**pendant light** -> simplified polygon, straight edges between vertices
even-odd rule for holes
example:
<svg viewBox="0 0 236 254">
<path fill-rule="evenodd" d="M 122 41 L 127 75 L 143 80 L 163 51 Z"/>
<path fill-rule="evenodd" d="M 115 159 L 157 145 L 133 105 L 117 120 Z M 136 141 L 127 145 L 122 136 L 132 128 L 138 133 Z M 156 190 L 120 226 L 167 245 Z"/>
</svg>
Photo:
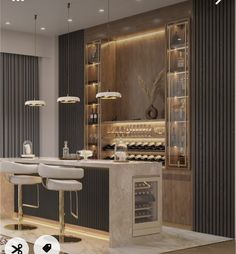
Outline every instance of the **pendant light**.
<svg viewBox="0 0 236 254">
<path fill-rule="evenodd" d="M 35 100 L 35 97 L 33 100 L 29 100 L 25 102 L 25 105 L 28 106 L 35 107 L 39 107 L 46 106 L 46 105 L 45 101 L 41 100 Z M 37 33 L 37 15 L 34 15 L 35 26 L 34 37 L 34 48 L 35 58 L 36 56 L 36 49 Z M 36 83 L 36 79 L 35 70 L 36 66 L 35 68 L 35 62 L 34 64 L 34 86 Z"/>
<path fill-rule="evenodd" d="M 70 21 L 71 23 L 70 14 L 70 3 L 67 4 L 68 14 L 68 20 L 67 18 L 68 28 L 67 40 L 68 45 L 67 52 L 67 63 L 68 67 L 67 74 L 67 96 L 61 97 L 58 98 L 57 101 L 58 102 L 66 104 L 71 104 L 80 102 L 80 98 L 75 96 L 69 96 L 70 82 L 70 77 L 69 73 L 70 67 L 70 61 L 69 57 L 70 51 L 70 44 L 69 46 L 70 38 Z"/>
<path fill-rule="evenodd" d="M 99 99 L 108 100 L 117 99 L 122 97 L 121 93 L 117 92 L 113 92 L 109 90 L 105 92 L 100 92 L 96 94 L 96 98 Z M 107 0 L 107 26 L 108 42 L 108 46 L 110 42 L 110 0 Z"/>
</svg>

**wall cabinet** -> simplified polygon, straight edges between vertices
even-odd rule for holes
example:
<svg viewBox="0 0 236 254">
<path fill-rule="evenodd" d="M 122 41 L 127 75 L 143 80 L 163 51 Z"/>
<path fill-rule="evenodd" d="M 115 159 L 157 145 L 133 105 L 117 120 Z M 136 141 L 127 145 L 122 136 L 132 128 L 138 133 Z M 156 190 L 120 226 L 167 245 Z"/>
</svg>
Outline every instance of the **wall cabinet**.
<svg viewBox="0 0 236 254">
<path fill-rule="evenodd" d="M 184 20 L 182 21 L 168 24 L 166 29 L 167 39 L 167 98 L 166 102 L 167 104 L 166 108 L 167 134 L 167 167 L 189 168 L 189 69 L 189 57 L 190 53 L 189 48 L 190 44 L 189 37 L 189 20 Z"/>
</svg>

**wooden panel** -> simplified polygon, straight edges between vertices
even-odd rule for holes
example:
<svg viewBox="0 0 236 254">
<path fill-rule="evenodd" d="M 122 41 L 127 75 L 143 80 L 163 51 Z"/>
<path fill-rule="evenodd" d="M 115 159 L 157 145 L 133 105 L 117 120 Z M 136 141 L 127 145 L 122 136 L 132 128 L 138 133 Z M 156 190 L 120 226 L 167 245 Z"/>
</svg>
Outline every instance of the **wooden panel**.
<svg viewBox="0 0 236 254">
<path fill-rule="evenodd" d="M 230 0 L 222 1 L 219 5 L 215 6 L 215 1 L 207 0 L 194 0 L 193 37 L 193 60 L 191 99 L 192 133 L 191 138 L 192 150 L 192 167 L 194 175 L 194 230 L 201 232 L 230 237 L 235 237 L 235 218 L 235 151 L 234 136 L 235 122 L 234 124 L 235 102 L 234 94 L 235 88 L 235 64 L 234 60 L 235 52 L 235 0 Z"/>
<path fill-rule="evenodd" d="M 64 145 L 64 141 L 67 140 L 70 149 L 70 153 L 75 153 L 78 149 L 83 149 L 84 145 L 84 78 L 84 32 L 80 30 L 76 32 L 70 33 L 70 41 L 69 39 L 70 47 L 69 55 L 70 89 L 70 95 L 77 96 L 81 99 L 80 103 L 74 104 L 59 104 L 59 155 L 62 156 L 62 149 Z M 68 92 L 67 86 L 68 82 L 68 39 L 67 34 L 65 35 L 59 36 L 59 96 L 66 96 Z"/>
<path fill-rule="evenodd" d="M 184 171 L 176 170 L 179 172 L 163 172 L 163 219 L 164 223 L 169 223 L 179 225 L 183 225 L 191 227 L 192 225 L 192 192 L 191 171 Z"/>
<path fill-rule="evenodd" d="M 118 89 L 123 96 L 118 105 L 118 120 L 141 119 L 146 119 L 145 111 L 152 105 L 158 110 L 158 119 L 165 119 L 165 77 L 164 73 L 165 67 L 165 30 L 163 29 L 154 34 L 138 38 L 131 38 L 128 40 L 117 40 L 116 45 L 116 82 Z M 163 71 L 162 79 L 160 83 L 160 87 L 153 103 L 150 100 L 139 83 L 139 78 L 142 79 L 145 85 L 150 92 L 152 91 L 153 83 L 161 71 Z"/>
</svg>

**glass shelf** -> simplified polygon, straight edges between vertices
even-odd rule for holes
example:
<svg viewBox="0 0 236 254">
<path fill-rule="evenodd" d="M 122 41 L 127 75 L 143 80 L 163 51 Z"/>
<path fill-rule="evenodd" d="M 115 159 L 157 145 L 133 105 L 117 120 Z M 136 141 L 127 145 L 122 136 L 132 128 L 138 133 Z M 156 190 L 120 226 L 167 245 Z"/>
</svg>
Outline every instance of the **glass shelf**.
<svg viewBox="0 0 236 254">
<path fill-rule="evenodd" d="M 189 67 L 189 21 L 188 20 L 167 24 L 167 39 L 168 43 L 167 48 L 167 61 L 168 65 L 167 72 L 167 148 L 166 146 L 167 153 L 167 162 L 166 164 L 167 168 L 188 168 L 189 164 Z"/>
</svg>

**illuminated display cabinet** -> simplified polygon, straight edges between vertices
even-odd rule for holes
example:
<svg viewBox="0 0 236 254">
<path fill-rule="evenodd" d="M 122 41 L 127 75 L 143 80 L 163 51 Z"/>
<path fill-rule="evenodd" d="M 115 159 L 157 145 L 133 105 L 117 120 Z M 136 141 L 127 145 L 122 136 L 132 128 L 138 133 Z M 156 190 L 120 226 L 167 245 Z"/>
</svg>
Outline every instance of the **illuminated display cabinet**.
<svg viewBox="0 0 236 254">
<path fill-rule="evenodd" d="M 93 158 L 96 159 L 100 158 L 100 143 L 101 137 L 100 139 L 99 123 L 101 115 L 101 106 L 99 102 L 96 98 L 96 94 L 101 91 L 101 41 L 93 41 L 95 42 L 90 42 L 86 44 L 85 51 L 85 138 L 84 142 L 85 144 L 85 148 L 93 151 Z"/>
<path fill-rule="evenodd" d="M 176 168 L 189 168 L 189 84 L 189 70 L 190 72 L 189 63 L 190 62 L 189 55 L 190 50 L 189 29 L 189 20 L 183 20 L 178 22 L 168 24 L 166 29 L 167 39 L 167 102 L 166 113 L 167 125 L 166 123 L 167 131 L 167 167 Z"/>
</svg>

